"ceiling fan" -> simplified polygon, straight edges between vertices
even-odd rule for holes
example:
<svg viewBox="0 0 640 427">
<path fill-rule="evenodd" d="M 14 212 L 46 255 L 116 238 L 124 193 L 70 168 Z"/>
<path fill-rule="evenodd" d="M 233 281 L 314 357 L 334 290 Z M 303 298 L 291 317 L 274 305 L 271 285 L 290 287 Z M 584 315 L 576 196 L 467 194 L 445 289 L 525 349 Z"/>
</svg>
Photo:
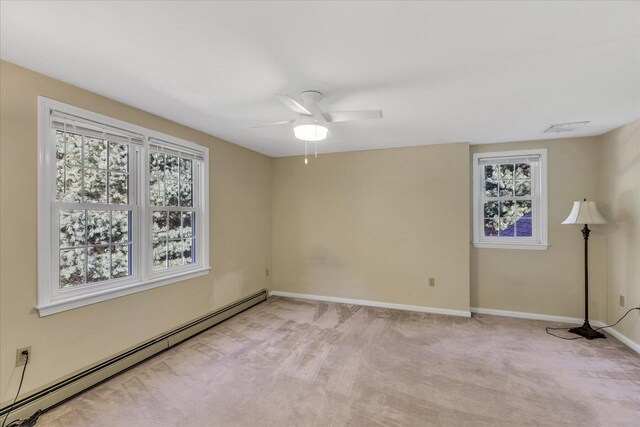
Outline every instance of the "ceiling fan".
<svg viewBox="0 0 640 427">
<path fill-rule="evenodd" d="M 279 100 L 293 111 L 302 116 L 297 119 L 276 122 L 255 126 L 252 128 L 280 125 L 293 124 L 295 137 L 301 140 L 315 142 L 325 139 L 328 133 L 328 129 L 326 125 L 330 123 L 345 122 L 366 119 L 373 119 L 382 118 L 382 110 L 376 110 L 346 111 L 334 112 L 324 112 L 318 107 L 318 103 L 322 98 L 322 93 L 314 90 L 307 90 L 300 94 L 301 103 L 286 95 L 275 95 Z"/>
</svg>

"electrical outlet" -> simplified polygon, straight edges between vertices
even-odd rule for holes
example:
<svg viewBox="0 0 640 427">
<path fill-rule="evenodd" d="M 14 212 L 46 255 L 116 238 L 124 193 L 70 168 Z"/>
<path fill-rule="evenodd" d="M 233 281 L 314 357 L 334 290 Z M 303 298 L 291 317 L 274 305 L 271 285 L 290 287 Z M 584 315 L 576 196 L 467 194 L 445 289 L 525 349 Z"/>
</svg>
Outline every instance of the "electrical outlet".
<svg viewBox="0 0 640 427">
<path fill-rule="evenodd" d="M 625 307 L 625 297 L 623 295 L 619 295 L 619 304 L 621 307 Z"/>
<path fill-rule="evenodd" d="M 267 267 L 266 271 L 266 275 L 268 278 L 269 274 L 269 270 Z"/>
<path fill-rule="evenodd" d="M 23 354 L 23 352 L 27 352 L 29 356 L 30 359 L 31 357 L 31 346 L 23 348 L 21 348 L 16 350 L 16 361 L 15 366 L 17 367 L 25 365 L 27 361 L 27 356 Z"/>
<path fill-rule="evenodd" d="M 435 285 L 435 278 L 431 277 L 429 279 L 429 285 L 430 287 L 434 287 Z"/>
</svg>

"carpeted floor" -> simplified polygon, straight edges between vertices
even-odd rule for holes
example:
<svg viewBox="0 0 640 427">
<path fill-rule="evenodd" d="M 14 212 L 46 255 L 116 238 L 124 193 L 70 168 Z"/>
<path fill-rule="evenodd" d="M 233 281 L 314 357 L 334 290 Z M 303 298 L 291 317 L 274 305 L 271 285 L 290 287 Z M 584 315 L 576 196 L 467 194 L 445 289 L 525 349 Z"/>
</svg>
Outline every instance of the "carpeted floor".
<svg viewBox="0 0 640 427">
<path fill-rule="evenodd" d="M 39 426 L 443 426 L 640 426 L 640 356 L 614 339 L 562 341 L 544 333 L 549 322 L 476 315 L 472 319 L 275 297 L 209 330 L 42 415 Z"/>
</svg>

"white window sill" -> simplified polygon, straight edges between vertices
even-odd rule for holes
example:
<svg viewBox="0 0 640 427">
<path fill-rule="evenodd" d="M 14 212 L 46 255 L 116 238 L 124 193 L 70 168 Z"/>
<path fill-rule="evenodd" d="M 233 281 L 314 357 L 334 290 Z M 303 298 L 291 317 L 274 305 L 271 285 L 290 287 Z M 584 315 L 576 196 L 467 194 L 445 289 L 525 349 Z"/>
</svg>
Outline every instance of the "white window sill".
<svg viewBox="0 0 640 427">
<path fill-rule="evenodd" d="M 504 243 L 482 242 L 473 242 L 474 248 L 495 249 L 507 249 L 530 250 L 547 250 L 550 245 L 546 244 L 532 243 Z"/>
<path fill-rule="evenodd" d="M 184 271 L 174 274 L 148 280 L 144 282 L 139 282 L 111 289 L 104 289 L 89 294 L 79 295 L 62 300 L 38 305 L 35 307 L 39 312 L 39 316 L 41 317 L 84 306 L 127 295 L 158 287 L 208 274 L 211 267 L 203 267 L 193 270 Z"/>
</svg>

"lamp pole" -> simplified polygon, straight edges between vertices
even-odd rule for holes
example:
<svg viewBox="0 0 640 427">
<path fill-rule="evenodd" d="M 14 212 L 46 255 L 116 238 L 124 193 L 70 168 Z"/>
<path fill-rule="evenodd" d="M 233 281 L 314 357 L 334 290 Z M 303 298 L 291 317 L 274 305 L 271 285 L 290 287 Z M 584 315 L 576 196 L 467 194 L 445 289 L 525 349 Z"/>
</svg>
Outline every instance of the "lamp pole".
<svg viewBox="0 0 640 427">
<path fill-rule="evenodd" d="M 588 242 L 590 231 L 586 223 L 582 230 L 584 241 L 584 266 L 585 288 L 585 299 L 584 303 L 585 309 L 585 319 L 583 324 L 581 327 L 569 329 L 569 332 L 580 335 L 590 340 L 597 338 L 606 338 L 605 335 L 592 328 L 589 322 L 588 307 Z"/>
<path fill-rule="evenodd" d="M 591 230 L 588 227 L 586 223 L 582 231 L 584 242 L 584 266 L 585 288 L 585 325 L 590 327 L 589 321 L 588 308 L 588 243 L 589 235 Z"/>
</svg>

